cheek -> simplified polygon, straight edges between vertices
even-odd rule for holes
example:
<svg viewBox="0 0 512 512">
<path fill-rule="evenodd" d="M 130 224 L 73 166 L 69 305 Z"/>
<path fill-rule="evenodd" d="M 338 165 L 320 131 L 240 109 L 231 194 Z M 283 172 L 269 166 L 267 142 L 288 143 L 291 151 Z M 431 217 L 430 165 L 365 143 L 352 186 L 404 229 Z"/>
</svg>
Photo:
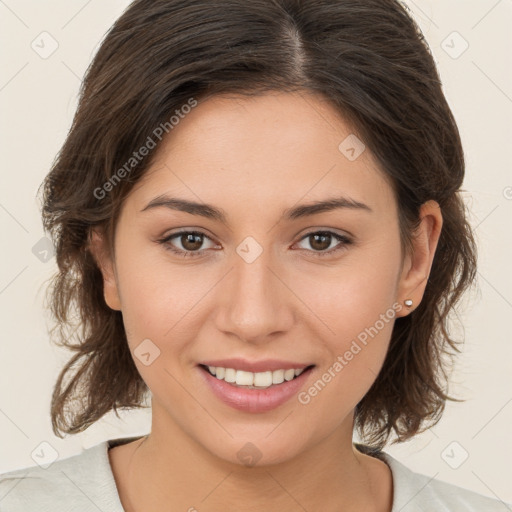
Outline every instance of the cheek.
<svg viewBox="0 0 512 512">
<path fill-rule="evenodd" d="M 310 321 L 310 326 L 323 334 L 319 336 L 326 354 L 317 383 L 305 397 L 306 401 L 317 394 L 322 396 L 318 403 L 337 403 L 351 409 L 361 400 L 375 380 L 385 359 L 398 309 L 395 293 L 400 264 L 399 253 L 393 244 L 385 247 L 381 246 L 372 253 L 362 254 L 352 262 L 348 258 L 327 277 L 317 274 L 299 282 L 301 287 L 297 294 L 307 298 L 306 302 L 314 314 Z"/>
<path fill-rule="evenodd" d="M 337 266 L 330 267 L 327 272 L 325 268 L 313 272 L 305 272 L 295 281 L 294 290 L 310 308 L 314 316 L 322 326 L 328 338 L 337 340 L 340 350 L 344 347 L 345 343 L 356 337 L 367 328 L 371 328 L 383 315 L 395 318 L 393 305 L 396 301 L 396 285 L 400 269 L 399 252 L 393 244 L 374 246 L 373 250 L 360 250 L 341 260 Z M 379 330 L 387 330 L 379 321 Z M 384 337 L 390 333 L 383 332 Z"/>
<path fill-rule="evenodd" d="M 166 334 L 171 337 L 173 327 L 180 319 L 184 317 L 190 307 L 187 295 L 196 295 L 196 288 L 190 286 L 186 273 L 173 270 L 167 259 L 163 248 L 153 246 L 148 240 L 143 240 L 138 243 L 134 236 L 127 234 L 119 245 L 117 264 L 117 270 L 119 282 L 119 290 L 125 326 L 135 337 L 162 339 Z"/>
<path fill-rule="evenodd" d="M 298 396 L 298 402 L 306 408 L 308 418 L 322 417 L 322 429 L 328 432 L 335 428 L 350 414 L 372 386 L 384 363 L 394 323 L 395 311 L 391 306 L 381 315 L 367 314 L 367 320 L 348 316 L 345 322 L 341 316 L 335 326 L 337 334 L 323 340 L 326 345 L 327 355 L 318 371 L 315 379 Z M 314 429 L 319 428 L 312 420 L 310 427 Z M 311 421 L 305 418 L 306 423 Z"/>
</svg>

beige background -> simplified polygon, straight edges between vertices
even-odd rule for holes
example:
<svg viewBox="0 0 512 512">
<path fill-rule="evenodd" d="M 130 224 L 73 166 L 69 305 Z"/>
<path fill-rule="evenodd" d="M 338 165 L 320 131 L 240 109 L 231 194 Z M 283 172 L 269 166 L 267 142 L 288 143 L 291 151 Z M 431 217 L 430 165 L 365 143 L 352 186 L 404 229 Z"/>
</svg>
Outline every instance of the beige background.
<svg viewBox="0 0 512 512">
<path fill-rule="evenodd" d="M 512 421 L 512 342 L 510 332 L 512 310 L 511 239 L 512 201 L 511 142 L 512 96 L 512 35 L 512 0 L 410 0 L 406 1 L 425 34 L 440 69 L 444 89 L 460 127 L 467 158 L 465 188 L 480 249 L 478 293 L 467 299 L 468 309 L 461 313 L 454 328 L 467 339 L 453 377 L 452 391 L 468 400 L 462 404 L 449 404 L 442 420 L 434 429 L 405 444 L 387 448 L 388 452 L 415 470 L 512 503 L 512 443 L 510 433 Z M 43 284 L 56 270 L 55 257 L 41 262 L 43 233 L 35 194 L 65 138 L 75 109 L 80 81 L 105 32 L 127 5 L 128 1 L 0 0 L 1 56 L 0 94 L 2 168 L 0 194 L 0 220 L 3 239 L 0 270 L 0 304 L 2 332 L 0 367 L 0 472 L 36 464 L 30 454 L 43 442 L 49 443 L 62 459 L 105 439 L 148 432 L 150 425 L 149 411 L 124 413 L 121 421 L 111 414 L 82 434 L 60 440 L 52 434 L 48 409 L 54 380 L 68 354 L 49 344 L 47 332 L 47 315 L 42 308 Z M 59 44 L 52 55 L 44 55 L 53 45 Z"/>
</svg>

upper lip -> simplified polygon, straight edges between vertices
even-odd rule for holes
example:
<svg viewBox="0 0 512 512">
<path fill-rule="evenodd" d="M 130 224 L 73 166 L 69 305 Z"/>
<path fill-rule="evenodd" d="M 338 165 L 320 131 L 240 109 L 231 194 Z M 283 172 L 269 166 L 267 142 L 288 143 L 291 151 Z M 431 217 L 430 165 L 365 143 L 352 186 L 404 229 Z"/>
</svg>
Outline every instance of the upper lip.
<svg viewBox="0 0 512 512">
<path fill-rule="evenodd" d="M 273 359 L 269 359 L 258 361 L 251 361 L 241 358 L 232 358 L 230 359 L 225 359 L 204 361 L 199 364 L 206 366 L 229 368 L 255 373 L 269 371 L 293 369 L 303 369 L 313 365 L 296 362 Z"/>
</svg>

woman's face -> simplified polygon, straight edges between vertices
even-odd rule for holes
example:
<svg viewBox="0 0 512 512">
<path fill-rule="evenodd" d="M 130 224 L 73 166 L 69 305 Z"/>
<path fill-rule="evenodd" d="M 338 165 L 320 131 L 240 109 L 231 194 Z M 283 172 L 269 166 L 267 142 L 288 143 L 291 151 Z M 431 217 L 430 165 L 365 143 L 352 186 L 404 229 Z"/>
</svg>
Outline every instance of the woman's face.
<svg viewBox="0 0 512 512">
<path fill-rule="evenodd" d="M 432 259 L 424 252 L 416 263 L 407 256 L 402 263 L 396 202 L 389 184 L 384 180 L 369 152 L 327 103 L 316 95 L 275 93 L 253 98 L 213 97 L 190 110 L 163 140 L 151 168 L 126 199 L 116 228 L 114 278 L 105 269 L 105 297 L 110 307 L 121 310 L 135 364 L 152 393 L 153 430 L 180 432 L 219 458 L 240 464 L 248 460 L 272 464 L 294 457 L 336 433 L 351 432 L 353 409 L 372 385 L 384 361 L 395 318 L 408 314 L 402 300 L 410 298 L 419 303 Z M 275 381 L 267 390 L 241 388 L 209 374 L 203 365 L 214 362 L 220 367 L 254 372 L 238 372 L 239 383 L 248 382 L 263 386 Z M 317 203 L 342 200 L 359 206 L 311 207 Z M 309 368 L 295 379 L 277 383 L 291 373 L 279 370 Z M 184 209 L 170 199 L 197 204 Z M 232 380 L 237 373 L 225 370 L 223 379 Z"/>
</svg>

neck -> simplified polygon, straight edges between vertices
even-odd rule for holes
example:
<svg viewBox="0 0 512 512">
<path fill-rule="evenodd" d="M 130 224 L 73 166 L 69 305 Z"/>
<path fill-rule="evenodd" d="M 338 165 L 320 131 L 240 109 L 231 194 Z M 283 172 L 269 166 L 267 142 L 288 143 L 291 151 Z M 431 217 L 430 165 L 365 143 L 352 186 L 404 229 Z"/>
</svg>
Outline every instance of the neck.
<svg viewBox="0 0 512 512">
<path fill-rule="evenodd" d="M 135 442 L 127 464 L 124 506 L 127 512 L 161 510 L 207 511 L 212 512 L 242 509 L 249 511 L 284 511 L 309 510 L 338 511 L 342 505 L 345 512 L 360 510 L 389 512 L 391 505 L 390 472 L 385 463 L 362 454 L 355 449 L 352 442 L 352 416 L 329 436 L 314 446 L 283 462 L 258 465 L 257 447 L 243 443 L 245 451 L 239 449 L 239 463 L 219 458 L 199 444 L 173 421 L 161 421 L 165 417 L 154 403 L 152 431 L 147 437 Z"/>
</svg>

